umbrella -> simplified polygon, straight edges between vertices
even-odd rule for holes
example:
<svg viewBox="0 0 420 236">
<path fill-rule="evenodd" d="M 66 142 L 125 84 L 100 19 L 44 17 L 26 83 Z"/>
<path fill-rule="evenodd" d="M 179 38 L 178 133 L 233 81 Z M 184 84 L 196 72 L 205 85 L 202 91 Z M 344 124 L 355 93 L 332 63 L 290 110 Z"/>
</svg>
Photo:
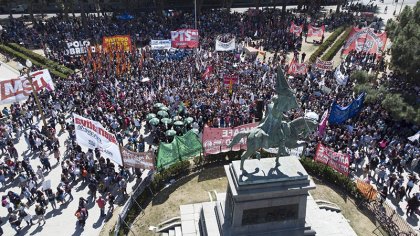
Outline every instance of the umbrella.
<svg viewBox="0 0 420 236">
<path fill-rule="evenodd" d="M 192 117 L 188 117 L 185 119 L 185 123 L 190 124 L 192 123 L 194 119 Z"/>
<path fill-rule="evenodd" d="M 165 105 L 161 103 L 155 103 L 154 106 L 155 108 L 159 108 Z"/>
<path fill-rule="evenodd" d="M 157 118 L 151 118 L 153 119 L 149 120 L 149 124 L 153 125 L 154 126 L 158 125 L 159 123 L 159 119 Z"/>
<path fill-rule="evenodd" d="M 176 116 L 172 119 L 177 120 L 182 120 L 182 117 L 180 116 Z"/>
<path fill-rule="evenodd" d="M 149 113 L 146 117 L 147 120 L 149 120 L 156 117 L 157 116 L 153 113 Z"/>
<path fill-rule="evenodd" d="M 305 114 L 305 118 L 314 119 L 312 120 L 318 121 L 319 117 L 319 115 L 314 112 L 309 112 Z"/>
<path fill-rule="evenodd" d="M 157 114 L 162 117 L 168 117 L 169 116 L 168 112 L 164 111 L 159 111 Z"/>
<path fill-rule="evenodd" d="M 179 126 L 181 126 L 185 124 L 181 121 L 176 121 L 175 120 L 174 125 Z"/>
<path fill-rule="evenodd" d="M 146 82 L 150 81 L 150 78 L 148 77 L 146 77 L 142 79 L 141 82 Z"/>
<path fill-rule="evenodd" d="M 169 109 L 169 108 L 165 106 L 161 106 L 159 109 L 159 110 L 164 111 L 168 111 Z"/>
<path fill-rule="evenodd" d="M 171 130 L 167 130 L 165 133 L 166 136 L 175 136 L 176 135 L 176 131 L 172 129 Z"/>
<path fill-rule="evenodd" d="M 172 123 L 172 120 L 169 118 L 162 118 L 160 121 L 164 124 L 168 124 Z"/>
</svg>

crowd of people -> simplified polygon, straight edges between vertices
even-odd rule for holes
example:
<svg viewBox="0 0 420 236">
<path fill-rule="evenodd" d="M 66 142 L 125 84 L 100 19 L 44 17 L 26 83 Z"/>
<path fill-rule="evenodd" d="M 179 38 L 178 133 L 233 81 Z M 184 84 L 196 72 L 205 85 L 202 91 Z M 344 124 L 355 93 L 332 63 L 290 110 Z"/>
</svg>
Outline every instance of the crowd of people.
<svg viewBox="0 0 420 236">
<path fill-rule="evenodd" d="M 0 148 L 5 157 L 0 170 L 0 181 L 5 189 L 17 181 L 22 193 L 10 191 L 2 199 L 2 206 L 8 210 L 10 224 L 18 231 L 23 219 L 29 224 L 33 224 L 27 207 L 34 207 L 39 223 L 45 222 L 46 207 L 58 208 L 56 203 L 65 204 L 73 199 L 72 188 L 80 182 L 89 188 L 90 198 L 79 198 L 79 206 L 75 214 L 82 227 L 89 213 L 85 203 L 95 200 L 103 216 L 106 201 L 112 210 L 116 197 L 112 193 L 112 186 L 116 186 L 124 192 L 131 172 L 101 156 L 99 150 L 84 151 L 75 141 L 74 126 L 68 120 L 72 112 L 99 122 L 106 128 L 115 133 L 120 144 L 138 152 L 147 151 L 142 129 L 150 130 L 154 146 L 163 141 L 169 141 L 164 132 L 172 128 L 180 135 L 195 126 L 200 133 L 206 125 L 212 127 L 232 127 L 257 121 L 256 100 L 261 99 L 267 104 L 275 93 L 274 88 L 277 66 L 285 67 L 288 53 L 293 52 L 298 57 L 303 35 L 295 35 L 289 31 L 291 20 L 297 25 L 305 24 L 326 25 L 331 29 L 354 22 L 353 15 L 347 12 L 330 14 L 319 18 L 303 14 L 296 15 L 272 10 L 231 13 L 224 11 L 205 11 L 199 18 L 200 47 L 194 50 L 190 49 L 155 51 L 146 46 L 151 39 L 169 39 L 171 30 L 182 28 L 193 28 L 194 17 L 187 13 L 163 16 L 154 12 L 140 15 L 128 22 L 109 17 L 90 16 L 85 19 L 53 17 L 27 28 L 20 19 L 11 19 L 1 36 L 3 41 L 20 43 L 28 47 L 42 47 L 47 57 L 78 70 L 66 80 L 55 80 L 55 91 L 42 91 L 39 95 L 45 113 L 48 118 L 48 126 L 38 129 L 33 119 L 40 116 L 32 96 L 22 104 L 14 104 L 2 111 L 3 123 L 1 130 Z M 405 193 L 412 203 L 412 195 L 418 192 L 417 179 L 415 172 L 420 155 L 419 143 L 407 141 L 407 137 L 413 133 L 415 126 L 402 122 L 395 122 L 379 103 L 368 103 L 358 116 L 341 125 L 328 126 L 325 136 L 312 135 L 305 155 L 314 156 L 316 144 L 320 142 L 339 151 L 350 154 L 355 172 L 362 171 L 365 181 L 374 183 L 387 194 L 390 189 L 402 199 L 401 188 L 410 189 Z M 322 115 L 334 100 L 345 107 L 357 96 L 354 91 L 355 81 L 349 80 L 346 85 L 337 84 L 333 71 L 321 71 L 312 66 L 309 74 L 290 77 L 289 82 L 300 104 L 300 108 L 286 113 L 290 120 L 311 111 Z M 72 57 L 64 54 L 66 42 L 77 40 L 90 40 L 93 46 L 100 43 L 103 36 L 126 35 L 132 37 L 133 49 L 129 53 L 118 49 L 111 52 L 100 50 L 78 57 Z M 345 74 L 350 75 L 353 71 L 362 70 L 381 73 L 378 84 L 397 79 L 395 75 L 387 72 L 384 58 L 360 52 L 351 52 L 342 62 Z M 155 103 L 162 103 L 167 109 L 168 116 L 173 120 L 191 118 L 195 121 L 183 129 L 176 129 L 173 124 L 150 125 L 146 116 L 151 113 L 158 113 Z M 214 43 L 217 36 L 230 33 L 234 35 L 241 46 L 232 52 L 214 52 Z M 61 165 L 61 183 L 55 188 L 44 184 L 45 174 Z M 266 52 L 264 57 L 246 52 L 244 41 Z M 20 156 L 14 145 L 21 137 L 28 143 L 28 149 Z M 57 135 L 65 132 L 69 133 L 69 139 L 64 143 L 58 142 Z M 224 82 L 225 77 L 238 77 L 238 82 L 228 84 Z M 400 174 L 407 171 L 411 173 L 409 179 Z M 66 153 L 60 153 L 60 145 L 65 145 Z M 49 161 L 50 153 L 57 160 Z M 36 170 L 31 167 L 39 160 Z"/>
</svg>

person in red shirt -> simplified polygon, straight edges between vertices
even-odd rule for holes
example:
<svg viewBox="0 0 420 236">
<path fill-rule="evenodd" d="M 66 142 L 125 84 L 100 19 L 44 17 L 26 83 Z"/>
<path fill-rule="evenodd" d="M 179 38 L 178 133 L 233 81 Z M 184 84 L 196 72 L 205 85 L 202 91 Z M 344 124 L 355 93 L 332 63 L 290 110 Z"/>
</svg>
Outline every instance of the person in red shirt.
<svg viewBox="0 0 420 236">
<path fill-rule="evenodd" d="M 97 203 L 99 208 L 100 208 L 101 215 L 99 216 L 101 217 L 105 216 L 104 210 L 105 208 L 106 202 L 101 196 L 96 200 L 96 204 Z"/>
</svg>

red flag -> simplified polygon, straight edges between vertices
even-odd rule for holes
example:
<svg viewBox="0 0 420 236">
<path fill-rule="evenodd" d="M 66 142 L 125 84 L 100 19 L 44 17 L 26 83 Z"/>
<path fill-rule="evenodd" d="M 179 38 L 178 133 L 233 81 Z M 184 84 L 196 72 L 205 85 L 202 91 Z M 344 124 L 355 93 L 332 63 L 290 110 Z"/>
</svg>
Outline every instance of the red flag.
<svg viewBox="0 0 420 236">
<path fill-rule="evenodd" d="M 306 74 L 307 72 L 307 67 L 305 63 L 300 63 L 300 64 L 294 59 L 293 59 L 290 64 L 288 71 L 288 74 L 292 75 L 299 74 Z"/>
<path fill-rule="evenodd" d="M 293 33 L 298 36 L 302 33 L 303 27 L 303 25 L 298 26 L 297 24 L 296 26 L 292 20 L 290 28 L 290 32 Z"/>
<path fill-rule="evenodd" d="M 346 55 L 352 50 L 368 52 L 372 54 L 375 53 L 379 56 L 384 49 L 387 41 L 387 36 L 386 32 L 379 33 L 375 33 L 373 29 L 368 28 L 364 28 L 360 29 L 356 27 L 354 27 L 349 35 L 346 43 L 343 47 L 342 53 Z"/>
<path fill-rule="evenodd" d="M 309 23 L 307 37 L 311 37 L 314 36 L 318 37 L 322 37 L 323 33 L 324 35 L 325 30 L 325 26 L 323 25 L 320 27 L 314 27 L 310 24 Z"/>
<path fill-rule="evenodd" d="M 212 73 L 213 72 L 213 68 L 212 66 L 208 66 L 206 70 L 203 74 L 202 77 L 203 79 L 207 79 Z"/>
</svg>

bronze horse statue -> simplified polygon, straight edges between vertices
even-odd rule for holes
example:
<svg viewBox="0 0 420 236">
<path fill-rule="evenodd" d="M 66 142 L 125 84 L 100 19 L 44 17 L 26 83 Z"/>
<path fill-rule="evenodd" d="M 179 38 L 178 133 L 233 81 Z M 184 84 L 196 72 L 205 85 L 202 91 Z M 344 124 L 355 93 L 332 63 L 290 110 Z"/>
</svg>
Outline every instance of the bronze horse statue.
<svg viewBox="0 0 420 236">
<path fill-rule="evenodd" d="M 277 95 L 273 96 L 271 103 L 268 106 L 267 114 L 257 127 L 249 131 L 239 132 L 228 146 L 232 147 L 245 137 L 247 138 L 247 151 L 244 152 L 241 157 L 241 169 L 243 170 L 244 161 L 261 148 L 278 148 L 279 150 L 276 160 L 277 166 L 279 157 L 289 155 L 286 150 L 286 148 L 291 149 L 306 145 L 303 143 L 299 143 L 298 140 L 303 137 L 307 137 L 317 127 L 318 123 L 312 119 L 304 117 L 297 118 L 289 122 L 283 121 L 284 113 L 285 112 L 298 107 L 295 96 L 289 86 L 280 67 L 279 66 L 277 75 L 276 88 Z"/>
</svg>

